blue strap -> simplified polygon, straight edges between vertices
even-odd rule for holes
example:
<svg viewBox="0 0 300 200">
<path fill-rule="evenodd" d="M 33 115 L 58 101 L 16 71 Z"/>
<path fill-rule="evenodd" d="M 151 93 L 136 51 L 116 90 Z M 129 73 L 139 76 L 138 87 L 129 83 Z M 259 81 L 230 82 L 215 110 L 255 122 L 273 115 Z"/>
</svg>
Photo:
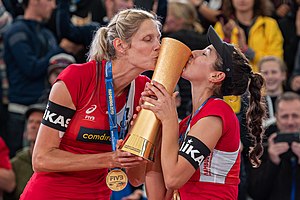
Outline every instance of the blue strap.
<svg viewBox="0 0 300 200">
<path fill-rule="evenodd" d="M 291 161 L 292 173 L 292 184 L 291 193 L 290 200 L 296 200 L 296 179 L 297 163 L 297 159 L 293 156 L 290 161 Z"/>
<path fill-rule="evenodd" d="M 188 133 L 188 130 L 190 126 L 190 123 L 193 117 L 196 116 L 197 113 L 200 112 L 200 111 L 205 105 L 208 101 L 209 99 L 214 98 L 216 97 L 212 96 L 210 97 L 203 102 L 198 109 L 197 109 L 193 115 L 191 114 L 186 124 L 187 128 L 185 134 L 180 135 L 178 143 L 181 145 L 182 143 L 185 139 Z"/>
<path fill-rule="evenodd" d="M 109 120 L 110 132 L 112 146 L 112 150 L 115 151 L 117 142 L 119 139 L 119 135 L 117 121 L 116 105 L 115 100 L 114 89 L 113 82 L 112 69 L 112 65 L 111 61 L 107 61 L 106 63 L 105 70 L 105 74 L 106 94 Z M 126 131 L 126 123 L 127 109 L 125 104 L 125 108 L 121 124 L 120 137 L 123 139 L 125 137 Z M 126 104 L 128 103 L 127 102 L 129 91 L 126 97 Z"/>
</svg>

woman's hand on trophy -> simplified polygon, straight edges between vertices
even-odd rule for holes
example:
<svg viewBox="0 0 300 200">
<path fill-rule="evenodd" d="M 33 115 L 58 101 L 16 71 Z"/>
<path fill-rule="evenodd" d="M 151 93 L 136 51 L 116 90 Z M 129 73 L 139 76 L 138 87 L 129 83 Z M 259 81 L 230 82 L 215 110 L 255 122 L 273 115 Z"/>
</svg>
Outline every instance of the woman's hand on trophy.
<svg viewBox="0 0 300 200">
<path fill-rule="evenodd" d="M 123 140 L 118 140 L 117 143 L 116 148 L 117 146 L 116 151 L 110 152 L 112 153 L 111 162 L 112 160 L 111 168 L 116 168 L 114 167 L 123 168 L 129 168 L 136 167 L 143 163 L 146 163 L 147 161 L 141 157 L 135 155 L 128 152 L 123 151 L 119 149 L 119 146 L 122 144 Z"/>
<path fill-rule="evenodd" d="M 174 118 L 177 119 L 176 100 L 175 101 L 177 94 L 178 96 L 178 92 L 175 92 L 171 95 L 169 94 L 163 85 L 155 81 L 152 81 L 152 84 L 148 83 L 146 85 L 146 89 L 147 89 L 151 90 L 146 93 L 148 94 L 152 94 L 150 98 L 149 95 L 143 95 L 142 97 L 143 101 L 144 101 L 149 103 L 153 105 L 145 104 L 141 105 L 142 108 L 150 110 L 155 113 L 156 117 L 163 123 L 164 121 L 173 120 Z M 155 98 L 151 97 L 153 96 L 157 97 Z"/>
<path fill-rule="evenodd" d="M 157 98 L 154 92 L 152 90 L 151 91 L 147 85 L 151 85 L 151 83 L 146 83 L 144 91 L 141 93 L 140 104 L 141 105 L 145 103 L 145 102 L 142 97 L 146 96 L 147 97 L 153 98 L 153 99 L 157 100 Z"/>
</svg>

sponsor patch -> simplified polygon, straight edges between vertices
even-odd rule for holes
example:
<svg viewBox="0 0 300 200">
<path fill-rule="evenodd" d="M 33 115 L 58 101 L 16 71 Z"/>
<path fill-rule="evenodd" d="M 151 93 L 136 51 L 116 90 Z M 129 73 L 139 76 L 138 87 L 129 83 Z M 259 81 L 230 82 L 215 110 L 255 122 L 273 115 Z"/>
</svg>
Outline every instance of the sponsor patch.
<svg viewBox="0 0 300 200">
<path fill-rule="evenodd" d="M 77 138 L 76 140 L 84 142 L 100 143 L 105 144 L 111 144 L 111 139 L 109 130 L 92 129 L 90 128 L 80 127 L 79 134 L 78 132 Z"/>
<path fill-rule="evenodd" d="M 72 118 L 76 111 L 66 107 L 60 105 L 50 101 L 48 101 L 44 115 L 42 120 L 42 124 L 60 131 L 65 132 Z"/>
<path fill-rule="evenodd" d="M 189 161 L 195 169 L 196 170 L 198 169 L 200 165 L 203 161 L 210 153 L 210 149 L 201 141 L 197 138 L 193 136 L 187 135 L 186 139 L 184 141 L 181 146 L 179 150 L 179 154 Z"/>
</svg>

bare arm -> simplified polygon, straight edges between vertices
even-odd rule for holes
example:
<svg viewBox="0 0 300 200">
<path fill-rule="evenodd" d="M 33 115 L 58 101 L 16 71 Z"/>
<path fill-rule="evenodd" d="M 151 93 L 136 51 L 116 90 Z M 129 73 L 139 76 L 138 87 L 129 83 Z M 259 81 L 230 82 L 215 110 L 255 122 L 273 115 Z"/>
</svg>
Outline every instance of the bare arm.
<svg viewBox="0 0 300 200">
<path fill-rule="evenodd" d="M 8 169 L 0 168 L 0 190 L 3 190 L 7 192 L 12 192 L 15 188 L 16 184 L 15 180 L 15 176 L 13 171 L 12 169 Z"/>
<path fill-rule="evenodd" d="M 172 189 L 178 189 L 186 183 L 195 172 L 195 168 L 183 157 L 178 155 L 179 148 L 177 134 L 174 133 L 170 127 L 174 127 L 174 122 L 170 122 L 166 121 L 164 124 L 162 143 L 162 159 L 161 159 L 164 178 L 167 188 Z M 190 130 L 189 135 L 193 136 L 201 141 L 212 151 L 220 137 L 222 132 L 222 123 L 220 118 L 216 117 L 207 117 L 198 121 Z M 212 123 L 215 126 L 211 126 Z"/>
<path fill-rule="evenodd" d="M 150 200 L 163 199 L 167 200 L 172 198 L 173 190 L 168 190 L 166 189 L 161 166 L 161 134 L 159 134 L 158 142 L 156 150 L 156 155 L 155 160 L 153 163 L 149 163 L 147 166 L 146 180 L 145 188 L 146 186 L 147 198 Z"/>
<path fill-rule="evenodd" d="M 49 127 L 42 124 L 40 127 L 34 149 L 33 154 L 33 167 L 35 171 L 57 172 L 70 171 L 76 171 L 89 170 L 103 168 L 111 168 L 116 167 L 125 168 L 137 166 L 140 163 L 142 159 L 127 152 L 123 152 L 119 150 L 112 152 L 103 153 L 95 154 L 76 154 L 72 153 L 59 149 L 60 140 L 59 135 L 59 131 L 55 129 Z M 55 83 L 51 91 L 49 99 L 57 104 L 73 109 L 75 108 L 70 95 L 64 83 L 60 81 L 60 82 Z"/>
</svg>

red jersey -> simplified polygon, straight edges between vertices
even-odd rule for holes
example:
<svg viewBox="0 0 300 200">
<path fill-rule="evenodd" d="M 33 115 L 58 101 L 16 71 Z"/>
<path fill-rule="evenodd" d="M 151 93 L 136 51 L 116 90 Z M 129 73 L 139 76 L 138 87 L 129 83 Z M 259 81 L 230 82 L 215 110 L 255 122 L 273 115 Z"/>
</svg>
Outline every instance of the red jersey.
<svg viewBox="0 0 300 200">
<path fill-rule="evenodd" d="M 239 151 L 240 143 L 240 128 L 238 119 L 229 105 L 221 99 L 213 98 L 208 101 L 196 115 L 192 118 L 190 126 L 192 127 L 199 119 L 209 116 L 215 116 L 220 117 L 223 123 L 222 135 L 215 147 L 207 158 L 202 163 L 187 183 L 180 188 L 180 195 L 183 200 L 204 199 L 220 199 L 224 200 L 231 199 L 229 200 L 237 199 L 238 193 L 239 176 L 240 168 L 240 155 Z M 180 135 L 188 131 L 188 117 L 180 122 Z"/>
<path fill-rule="evenodd" d="M 12 168 L 9 157 L 9 150 L 6 144 L 2 138 L 0 136 L 0 168 L 10 169 Z"/>
<path fill-rule="evenodd" d="M 8 169 L 12 169 L 12 168 L 9 157 L 9 150 L 6 144 L 2 138 L 0 136 L 0 168 Z M 3 194 L 2 194 L 3 192 L 0 188 L 0 199 L 1 199 Z"/>
<path fill-rule="evenodd" d="M 105 61 L 99 64 L 99 68 L 94 60 L 84 64 L 74 64 L 69 66 L 59 75 L 58 80 L 62 80 L 67 87 L 73 102 L 76 107 L 76 112 L 71 120 L 65 133 L 63 134 L 60 145 L 60 149 L 77 154 L 92 154 L 112 151 L 111 143 L 110 130 L 107 112 L 105 77 Z M 61 172 L 55 173 L 51 172 L 34 173 L 23 193 L 21 199 L 36 200 L 42 200 L 76 199 L 81 200 L 85 199 L 92 200 L 101 200 L 110 198 L 111 191 L 106 185 L 106 181 L 107 169 L 94 170 L 74 172 Z M 138 105 L 140 97 L 145 85 L 150 80 L 145 76 L 139 76 L 132 82 L 126 92 L 115 98 L 117 114 L 117 121 L 119 126 L 123 116 L 124 110 L 127 109 L 127 113 L 126 124 L 128 125 L 134 113 L 136 112 L 135 107 Z M 128 98 L 126 103 L 127 93 Z"/>
</svg>

